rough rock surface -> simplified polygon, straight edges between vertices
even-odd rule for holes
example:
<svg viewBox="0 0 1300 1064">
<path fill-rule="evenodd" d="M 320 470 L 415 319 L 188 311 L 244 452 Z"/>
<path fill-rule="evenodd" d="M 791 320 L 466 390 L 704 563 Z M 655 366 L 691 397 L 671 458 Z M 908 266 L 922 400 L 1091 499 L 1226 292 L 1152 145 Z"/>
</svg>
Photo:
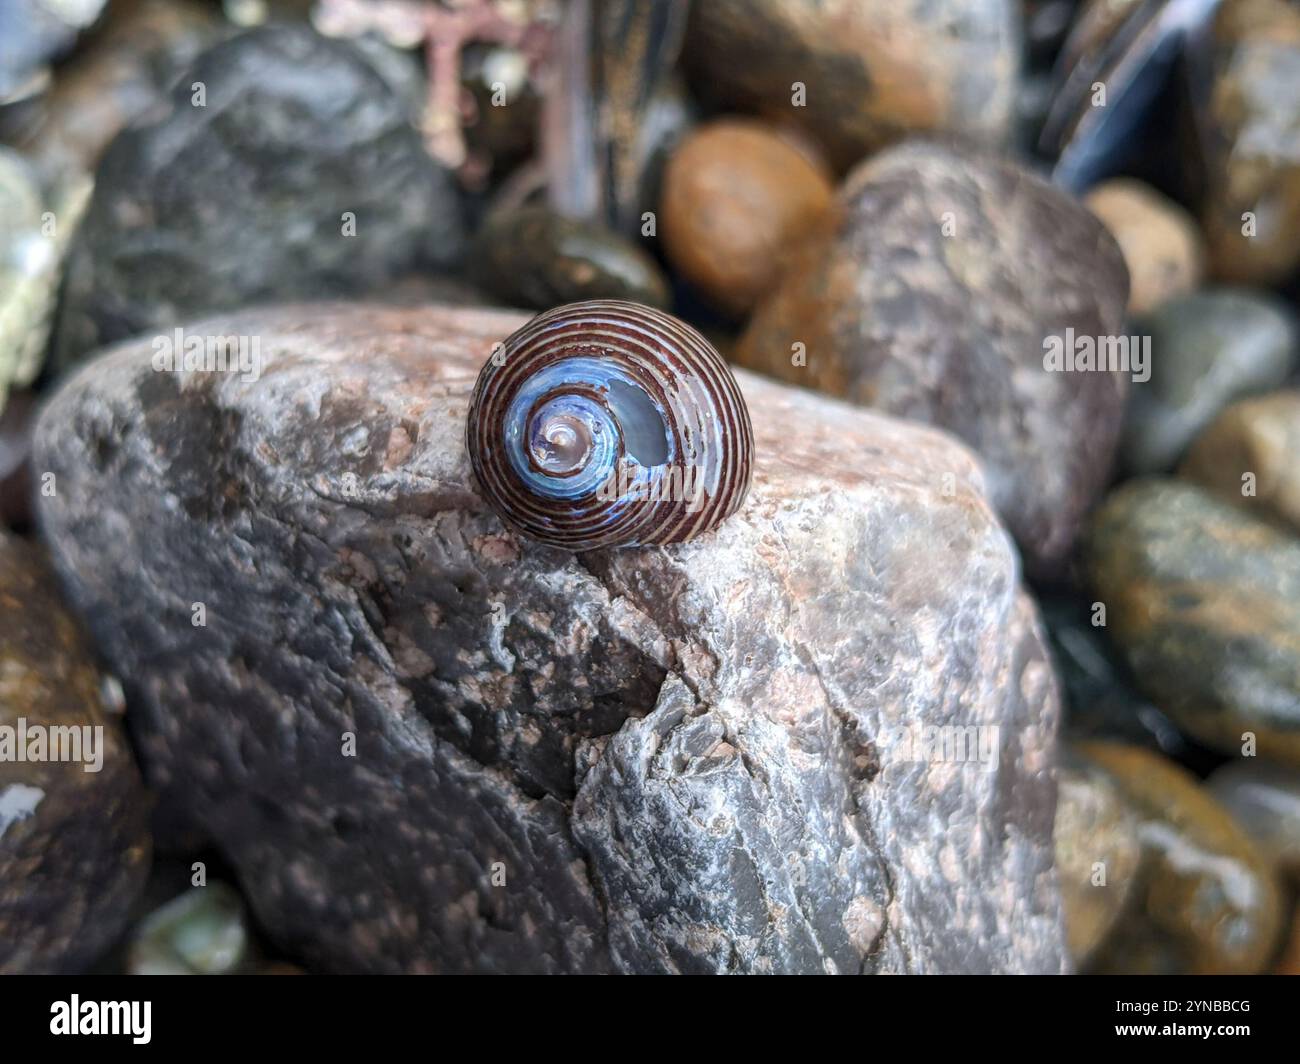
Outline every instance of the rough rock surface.
<svg viewBox="0 0 1300 1064">
<path fill-rule="evenodd" d="M 261 336 L 266 369 L 256 383 L 234 375 L 153 373 L 145 341 L 109 353 L 72 377 L 46 408 L 37 430 L 36 468 L 58 471 L 59 495 L 42 501 L 41 523 L 77 602 L 127 685 L 149 779 L 228 855 L 262 924 L 289 950 L 329 970 L 809 972 L 1058 971 L 1066 964 L 1052 857 L 1056 693 L 1031 604 L 1018 586 L 1015 550 L 984 499 L 975 461 L 950 437 L 741 374 L 758 442 L 754 486 L 740 513 L 693 544 L 580 556 L 514 539 L 473 492 L 463 440 L 469 388 L 492 347 L 525 320 L 514 312 L 329 306 L 247 312 L 190 329 Z M 924 749 L 924 727 L 996 727 L 987 758 Z M 194 602 L 206 604 L 206 627 L 192 624 Z"/>
<path fill-rule="evenodd" d="M 147 799 L 120 722 L 102 703 L 100 674 L 79 625 L 62 602 L 46 557 L 27 541 L 0 532 L 0 729 L 0 897 L 0 974 L 76 972 L 92 962 L 119 934 L 148 874 L 150 850 Z M 102 728 L 101 737 L 80 730 Z M 51 758 L 57 740 L 61 759 Z"/>
<path fill-rule="evenodd" d="M 917 141 L 875 156 L 848 176 L 840 194 L 840 215 L 828 229 L 791 250 L 778 287 L 757 309 L 734 355 L 742 365 L 900 416 L 942 426 L 970 444 L 986 462 L 990 494 L 1035 570 L 1056 577 L 1087 509 L 1109 478 L 1129 375 L 1113 371 L 1048 369 L 1044 358 L 1050 345 L 1120 334 L 1127 296 L 1127 275 L 1119 248 L 1097 218 L 1068 196 L 1012 163 L 961 149 Z"/>
<path fill-rule="evenodd" d="M 179 78 L 163 115 L 120 133 L 105 153 L 97 172 L 93 199 L 73 244 L 55 354 L 64 366 L 100 346 L 154 329 L 169 329 L 187 317 L 263 301 L 373 292 L 416 267 L 445 265 L 462 252 L 461 204 L 451 176 L 428 158 L 406 101 L 358 46 L 324 38 L 301 26 L 283 25 L 255 29 L 210 48 Z M 204 106 L 194 106 L 196 84 L 204 87 Z"/>
</svg>

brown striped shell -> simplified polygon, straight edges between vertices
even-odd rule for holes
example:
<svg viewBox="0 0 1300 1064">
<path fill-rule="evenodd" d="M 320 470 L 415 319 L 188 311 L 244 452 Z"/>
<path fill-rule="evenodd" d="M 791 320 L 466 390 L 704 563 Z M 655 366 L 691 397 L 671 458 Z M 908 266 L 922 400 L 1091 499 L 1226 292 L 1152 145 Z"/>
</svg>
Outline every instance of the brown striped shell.
<svg viewBox="0 0 1300 1064">
<path fill-rule="evenodd" d="M 749 488 L 754 438 L 745 402 L 725 361 L 694 328 L 668 314 L 629 301 L 595 300 L 561 306 L 540 314 L 508 338 L 481 371 L 472 397 L 467 424 L 467 450 L 481 493 L 508 526 L 541 542 L 575 551 L 685 541 L 714 528 L 738 509 Z"/>
</svg>

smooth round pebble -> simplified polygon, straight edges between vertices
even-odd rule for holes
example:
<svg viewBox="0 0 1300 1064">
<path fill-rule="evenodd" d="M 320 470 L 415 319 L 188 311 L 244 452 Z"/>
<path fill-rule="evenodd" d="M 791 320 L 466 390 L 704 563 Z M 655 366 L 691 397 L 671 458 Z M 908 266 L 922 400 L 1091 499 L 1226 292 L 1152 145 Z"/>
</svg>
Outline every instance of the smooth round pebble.
<svg viewBox="0 0 1300 1064">
<path fill-rule="evenodd" d="M 1204 270 L 1204 248 L 1196 222 L 1189 212 L 1143 183 L 1132 179 L 1114 179 L 1096 187 L 1085 197 L 1085 203 L 1114 236 L 1122 251 L 1130 278 L 1129 313 L 1137 315 L 1149 313 L 1171 298 L 1193 292 L 1200 283 Z"/>
<path fill-rule="evenodd" d="M 133 975 L 233 974 L 244 964 L 248 954 L 249 938 L 243 902 L 236 892 L 223 883 L 213 882 L 204 886 L 192 888 L 152 913 L 136 929 L 129 951 L 128 970 Z"/>
<path fill-rule="evenodd" d="M 593 299 L 629 300 L 662 309 L 669 305 L 671 294 L 667 280 L 650 254 L 630 239 L 594 223 L 566 218 L 539 204 L 491 214 L 477 238 L 472 255 L 472 273 L 478 284 L 508 305 L 541 309 Z"/>
<path fill-rule="evenodd" d="M 1296 120 L 1300 86 L 1300 8 L 1286 0 L 1232 0 L 1220 6 L 1210 45 L 1211 78 L 1209 96 L 1199 127 L 1206 132 L 1201 159 L 1207 176 L 1202 218 L 1212 275 L 1229 282 L 1268 285 L 1283 281 L 1300 266 L 1300 121 Z"/>
<path fill-rule="evenodd" d="M 1142 854 L 1134 898 L 1096 956 L 1091 969 L 1104 974 L 1249 974 L 1261 971 L 1271 959 L 1284 919 L 1283 896 L 1269 862 L 1228 812 L 1212 798 L 1191 774 L 1156 753 L 1112 743 L 1083 743 L 1078 748 L 1083 755 L 1109 772 L 1134 813 Z"/>
<path fill-rule="evenodd" d="M 1191 484 L 1175 480 L 1133 480 L 1112 494 L 1094 516 L 1086 551 L 1088 569 L 1096 598 L 1106 606 L 1106 633 L 1125 658 L 1140 688 L 1190 735 L 1230 756 L 1254 753 L 1300 767 L 1300 539 Z"/>
<path fill-rule="evenodd" d="M 1136 327 L 1138 335 L 1150 338 L 1150 378 L 1134 383 L 1125 419 L 1121 451 L 1124 466 L 1132 473 L 1160 473 L 1172 469 L 1198 434 L 1234 399 L 1275 389 L 1283 383 L 1296 363 L 1297 334 L 1293 315 L 1273 296 L 1242 289 L 1213 289 L 1168 301 Z"/>
<path fill-rule="evenodd" d="M 1179 469 L 1179 476 L 1197 482 L 1222 497 L 1259 515 L 1273 518 L 1300 532 L 1300 411 L 1300 391 L 1286 390 L 1239 401 L 1227 407 L 1195 441 Z"/>
<path fill-rule="evenodd" d="M 680 274 L 720 308 L 737 317 L 746 314 L 775 283 L 785 262 L 787 247 L 823 219 L 832 204 L 834 192 L 829 173 L 779 134 L 759 123 L 725 119 L 702 128 L 688 136 L 670 158 L 664 177 L 661 232 L 669 259 Z"/>
</svg>

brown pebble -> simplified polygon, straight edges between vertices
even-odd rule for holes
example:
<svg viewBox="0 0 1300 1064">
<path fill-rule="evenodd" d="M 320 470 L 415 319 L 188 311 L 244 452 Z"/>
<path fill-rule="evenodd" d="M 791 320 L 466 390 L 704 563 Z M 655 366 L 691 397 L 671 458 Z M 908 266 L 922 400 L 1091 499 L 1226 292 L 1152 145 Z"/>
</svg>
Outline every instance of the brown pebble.
<svg viewBox="0 0 1300 1064">
<path fill-rule="evenodd" d="M 1241 400 L 1226 408 L 1193 444 L 1179 471 L 1180 476 L 1200 483 L 1228 501 L 1255 512 L 1257 516 L 1279 520 L 1300 531 L 1300 471 L 1294 459 L 1300 447 L 1300 391 L 1286 390 L 1259 397 Z"/>
<path fill-rule="evenodd" d="M 1300 66 L 1300 8 L 1286 0 L 1232 0 L 1219 6 L 1209 46 L 1211 77 L 1200 125 L 1206 132 L 1201 163 L 1205 172 L 1205 195 L 1201 216 L 1207 244 L 1210 273 L 1219 280 L 1240 284 L 1271 285 L 1284 281 L 1300 266 L 1300 126 L 1296 122 L 1295 85 Z"/>
<path fill-rule="evenodd" d="M 1170 298 L 1192 292 L 1199 286 L 1204 270 L 1204 249 L 1197 225 L 1189 212 L 1140 181 L 1122 178 L 1105 182 L 1095 187 L 1085 198 L 1085 203 L 1114 236 L 1121 249 L 1130 277 L 1129 313 L 1136 315 L 1146 314 Z"/>
<path fill-rule="evenodd" d="M 782 268 L 787 247 L 821 219 L 831 206 L 833 191 L 830 175 L 786 136 L 760 123 L 733 119 L 715 122 L 689 135 L 667 163 L 662 201 L 663 237 L 667 253 L 676 270 L 721 309 L 737 316 L 745 315 L 775 283 Z"/>
<path fill-rule="evenodd" d="M 1102 974 L 1248 974 L 1263 970 L 1271 959 L 1281 930 L 1283 897 L 1270 864 L 1224 808 L 1184 769 L 1153 752 L 1110 742 L 1080 743 L 1079 752 L 1108 771 L 1132 807 L 1143 849 L 1142 870 L 1133 901 L 1107 940 L 1092 968 Z"/>
</svg>

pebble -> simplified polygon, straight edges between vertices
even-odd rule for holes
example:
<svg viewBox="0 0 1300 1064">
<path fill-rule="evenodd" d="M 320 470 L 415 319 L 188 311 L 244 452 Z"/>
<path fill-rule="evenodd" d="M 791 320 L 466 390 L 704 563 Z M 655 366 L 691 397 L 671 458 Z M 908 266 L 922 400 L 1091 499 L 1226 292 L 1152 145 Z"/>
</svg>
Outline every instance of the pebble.
<svg viewBox="0 0 1300 1064">
<path fill-rule="evenodd" d="M 1206 131 L 1202 152 L 1206 183 L 1202 220 L 1209 249 L 1211 271 L 1217 278 L 1230 282 L 1270 285 L 1286 279 L 1300 264 L 1300 122 L 1296 121 L 1297 100 L 1300 96 L 1300 9 L 1285 0 L 1229 0 L 1220 7 L 1211 47 L 1212 79 L 1201 125 Z"/>
<path fill-rule="evenodd" d="M 769 127 L 756 122 L 730 119 L 712 123 L 690 134 L 672 155 L 665 173 L 661 211 L 664 248 L 675 269 L 724 312 L 743 317 L 776 282 L 785 259 L 786 248 L 822 221 L 832 205 L 834 193 L 829 172 Z"/>
<path fill-rule="evenodd" d="M 1232 756 L 1253 752 L 1293 765 L 1300 765 L 1300 540 L 1191 484 L 1173 480 L 1146 479 L 1129 482 L 1110 496 L 1095 515 L 1087 549 L 1088 567 L 1097 599 L 1106 605 L 1106 634 L 1124 655 L 1141 689 L 1188 733 L 1210 746 Z"/>
<path fill-rule="evenodd" d="M 5 754 L 0 766 L 0 974 L 78 972 L 89 966 L 115 939 L 126 923 L 133 902 L 145 885 L 150 861 L 149 804 L 119 719 L 101 701 L 101 675 L 90 647 L 61 597 L 43 550 L 9 533 L 0 532 L 0 750 Z M 54 737 L 76 745 L 60 747 L 58 761 L 52 758 Z M 55 733 L 55 726 L 75 730 Z"/>
<path fill-rule="evenodd" d="M 191 315 L 273 298 L 315 299 L 380 291 L 417 266 L 431 268 L 454 262 L 462 252 L 462 204 L 452 176 L 429 159 L 406 102 L 377 71 L 362 49 L 350 42 L 326 39 L 302 26 L 285 24 L 254 29 L 210 48 L 182 75 L 164 115 L 121 132 L 101 159 L 93 197 L 71 256 L 56 351 L 61 368 L 110 341 L 172 327 Z M 205 86 L 205 107 L 192 105 L 195 82 Z"/>
<path fill-rule="evenodd" d="M 1109 775 L 1092 763 L 1073 754 L 1067 748 L 1057 772 L 1058 794 L 1054 833 L 1058 883 L 1060 887 L 1068 948 L 1077 968 L 1084 967 L 1119 918 L 1133 890 L 1141 854 L 1136 821 Z"/>
<path fill-rule="evenodd" d="M 167 90 L 176 76 L 227 30 L 212 4 L 189 0 L 120 0 L 110 5 L 102 25 L 87 45 L 61 65 L 51 88 L 26 109 L 13 134 L 14 142 L 35 164 L 47 180 L 64 174 L 93 172 L 104 149 L 123 128 L 166 104 Z"/>
<path fill-rule="evenodd" d="M 11 387 L 26 387 L 34 382 L 44 362 L 68 241 L 75 230 L 89 194 L 88 184 L 74 180 L 48 207 L 37 174 L 21 154 L 0 147 L 0 411 Z"/>
<path fill-rule="evenodd" d="M 1213 773 L 1207 782 L 1210 791 L 1236 818 L 1268 856 L 1294 881 L 1300 884 L 1300 771 L 1253 759 L 1241 759 L 1227 763 Z"/>
<path fill-rule="evenodd" d="M 1179 475 L 1197 483 L 1258 516 L 1275 519 L 1300 534 L 1300 413 L 1300 391 L 1284 390 L 1253 398 L 1241 400 L 1227 407 L 1195 441 L 1179 469 Z"/>
<path fill-rule="evenodd" d="M 711 0 L 693 5 L 686 37 L 686 59 L 697 94 L 727 108 L 799 125 L 821 145 L 839 173 L 911 132 L 951 132 L 976 143 L 999 144 L 1010 135 L 1020 59 L 1021 6 L 1011 0 L 879 0 L 873 3 L 827 4 L 822 0 Z"/>
<path fill-rule="evenodd" d="M 1109 479 L 1130 374 L 1114 369 L 1071 372 L 1048 367 L 1053 343 L 1062 351 L 1071 338 L 1115 335 L 1123 326 L 1127 285 L 1121 252 L 1100 221 L 1070 196 L 1012 163 L 962 149 L 916 141 L 878 154 L 847 177 L 838 197 L 834 226 L 791 247 L 779 284 L 757 307 L 734 353 L 738 363 L 785 381 L 946 429 L 982 456 L 990 494 L 1035 574 L 1059 577 L 1086 512 Z"/>
<path fill-rule="evenodd" d="M 1086 204 L 1102 221 L 1121 247 L 1130 278 L 1129 314 L 1146 315 L 1173 297 L 1189 294 L 1199 286 L 1204 272 L 1204 247 L 1196 222 L 1189 212 L 1142 182 L 1124 178 L 1108 181 L 1094 188 L 1085 199 Z"/>
<path fill-rule="evenodd" d="M 666 309 L 671 298 L 668 282 L 652 257 L 635 242 L 597 224 L 565 218 L 539 204 L 490 215 L 477 239 L 472 258 L 473 276 L 481 287 L 509 305 L 545 309 L 567 303 L 599 298 L 629 300 Z"/>
<path fill-rule="evenodd" d="M 1121 447 L 1125 467 L 1132 473 L 1157 473 L 1171 470 L 1198 434 L 1234 399 L 1280 387 L 1296 362 L 1297 334 L 1293 316 L 1276 297 L 1241 289 L 1213 289 L 1167 302 L 1137 327 L 1141 335 L 1150 337 L 1150 379 L 1133 384 Z"/>
<path fill-rule="evenodd" d="M 223 883 L 213 882 L 204 886 L 192 888 L 154 912 L 136 928 L 128 954 L 128 973 L 134 975 L 216 975 L 236 973 L 249 957 L 249 938 L 244 905 L 237 893 Z"/>
<path fill-rule="evenodd" d="M 1090 969 L 1102 974 L 1250 974 L 1262 971 L 1270 960 L 1284 920 L 1283 895 L 1267 860 L 1232 817 L 1190 773 L 1157 754 L 1117 743 L 1084 743 L 1079 752 L 1109 773 L 1133 811 L 1142 852 L 1134 898 L 1096 955 Z"/>
</svg>

